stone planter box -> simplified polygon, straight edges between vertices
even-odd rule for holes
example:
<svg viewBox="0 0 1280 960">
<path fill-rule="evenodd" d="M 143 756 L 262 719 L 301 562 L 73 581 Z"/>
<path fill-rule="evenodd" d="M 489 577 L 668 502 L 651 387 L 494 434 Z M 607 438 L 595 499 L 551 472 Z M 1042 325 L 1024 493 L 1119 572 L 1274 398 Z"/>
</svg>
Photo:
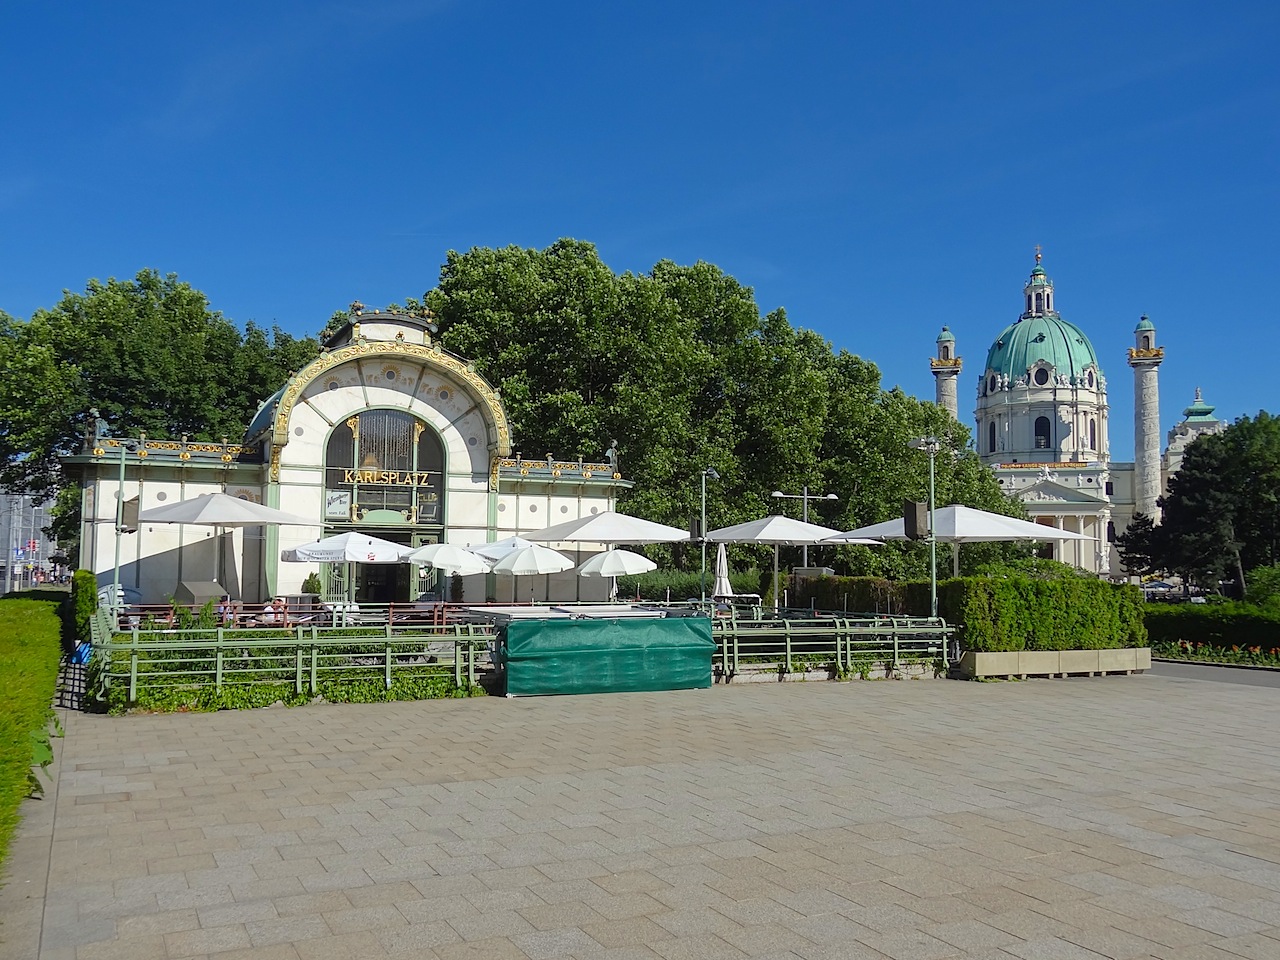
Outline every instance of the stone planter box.
<svg viewBox="0 0 1280 960">
<path fill-rule="evenodd" d="M 721 674 L 717 663 L 714 681 L 718 683 L 761 683 L 829 681 L 837 679 L 834 668 L 828 667 L 784 674 L 779 671 L 777 664 L 757 664 L 743 665 L 738 673 L 730 675 Z M 888 660 L 873 664 L 868 679 L 876 680 L 893 679 L 934 679 L 937 675 L 932 662 L 904 662 L 893 666 Z M 855 680 L 861 679 L 856 673 L 846 679 Z"/>
<path fill-rule="evenodd" d="M 959 666 L 960 675 L 969 679 L 986 677 L 1025 678 L 1032 676 L 1064 677 L 1074 675 L 1128 674 L 1149 669 L 1151 665 L 1150 648 L 1121 648 L 1119 649 L 1043 651 L 989 652 L 966 652 L 962 657 Z"/>
</svg>

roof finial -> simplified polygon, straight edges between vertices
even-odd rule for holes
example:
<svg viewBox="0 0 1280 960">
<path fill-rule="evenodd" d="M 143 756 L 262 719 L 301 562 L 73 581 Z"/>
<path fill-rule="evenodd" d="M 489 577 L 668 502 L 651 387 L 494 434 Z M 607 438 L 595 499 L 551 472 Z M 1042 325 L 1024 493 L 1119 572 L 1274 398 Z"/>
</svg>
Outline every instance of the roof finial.
<svg viewBox="0 0 1280 960">
<path fill-rule="evenodd" d="M 1042 249 L 1041 245 L 1037 244 L 1035 246 L 1035 259 L 1038 266 L 1041 263 L 1042 255 L 1041 251 Z"/>
<path fill-rule="evenodd" d="M 1195 394 L 1194 398 L 1195 402 L 1199 403 L 1203 402 L 1201 389 L 1198 385 L 1195 389 Z"/>
</svg>

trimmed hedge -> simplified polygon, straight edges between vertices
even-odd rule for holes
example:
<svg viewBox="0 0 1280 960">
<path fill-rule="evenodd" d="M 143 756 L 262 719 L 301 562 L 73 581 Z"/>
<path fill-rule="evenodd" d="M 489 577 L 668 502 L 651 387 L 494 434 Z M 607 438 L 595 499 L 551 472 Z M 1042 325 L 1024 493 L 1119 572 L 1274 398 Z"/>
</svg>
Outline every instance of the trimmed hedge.
<svg viewBox="0 0 1280 960">
<path fill-rule="evenodd" d="M 1085 578 L 1046 580 L 1012 577 L 970 577 L 938 583 L 938 612 L 946 621 L 959 627 L 962 647 L 975 651 L 1096 649 L 1146 646 L 1148 636 L 1143 622 L 1144 602 L 1138 587 Z M 851 612 L 911 616 L 929 615 L 929 583 L 836 577 L 792 580 L 791 589 L 796 605 Z"/>
<path fill-rule="evenodd" d="M 1153 644 L 1204 644 L 1225 649 L 1257 647 L 1267 651 L 1280 647 L 1280 610 L 1237 602 L 1203 604 L 1147 604 L 1145 611 L 1146 626 Z"/>
<path fill-rule="evenodd" d="M 90 622 L 98 606 L 98 590 L 96 576 L 90 571 L 81 569 L 75 571 L 72 576 L 70 597 L 76 644 L 90 640 Z"/>
<path fill-rule="evenodd" d="M 61 653 L 61 625 L 54 602 L 21 599 L 0 600 L 0 718 L 0 863 L 4 860 L 9 840 L 18 822 L 18 810 L 22 800 L 33 791 L 33 766 L 43 758 L 38 755 L 48 750 L 47 732 L 53 719 L 52 708 Z"/>
</svg>

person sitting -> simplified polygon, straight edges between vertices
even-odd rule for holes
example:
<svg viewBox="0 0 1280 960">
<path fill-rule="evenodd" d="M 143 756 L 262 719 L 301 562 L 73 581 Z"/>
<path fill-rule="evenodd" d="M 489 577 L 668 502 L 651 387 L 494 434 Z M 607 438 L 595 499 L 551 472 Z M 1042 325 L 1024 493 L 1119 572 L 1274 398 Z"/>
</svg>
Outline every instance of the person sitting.
<svg viewBox="0 0 1280 960">
<path fill-rule="evenodd" d="M 261 623 L 274 625 L 283 624 L 285 620 L 287 612 L 287 607 L 283 599 L 278 597 L 270 600 L 264 605 L 263 612 L 259 619 Z"/>
</svg>

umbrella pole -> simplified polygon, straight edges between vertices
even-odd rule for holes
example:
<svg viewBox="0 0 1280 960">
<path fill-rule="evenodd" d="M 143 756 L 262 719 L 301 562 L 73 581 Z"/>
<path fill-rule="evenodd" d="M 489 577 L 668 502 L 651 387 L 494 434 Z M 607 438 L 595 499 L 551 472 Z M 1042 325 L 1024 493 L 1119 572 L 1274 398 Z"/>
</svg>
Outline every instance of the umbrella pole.
<svg viewBox="0 0 1280 960">
<path fill-rule="evenodd" d="M 953 558 L 953 578 L 960 578 L 960 542 L 957 540 L 952 542 Z"/>
<path fill-rule="evenodd" d="M 774 607 L 776 615 L 779 608 L 779 570 L 778 557 L 779 549 L 778 544 L 774 544 L 773 586 L 774 598 L 775 602 Z"/>
</svg>

